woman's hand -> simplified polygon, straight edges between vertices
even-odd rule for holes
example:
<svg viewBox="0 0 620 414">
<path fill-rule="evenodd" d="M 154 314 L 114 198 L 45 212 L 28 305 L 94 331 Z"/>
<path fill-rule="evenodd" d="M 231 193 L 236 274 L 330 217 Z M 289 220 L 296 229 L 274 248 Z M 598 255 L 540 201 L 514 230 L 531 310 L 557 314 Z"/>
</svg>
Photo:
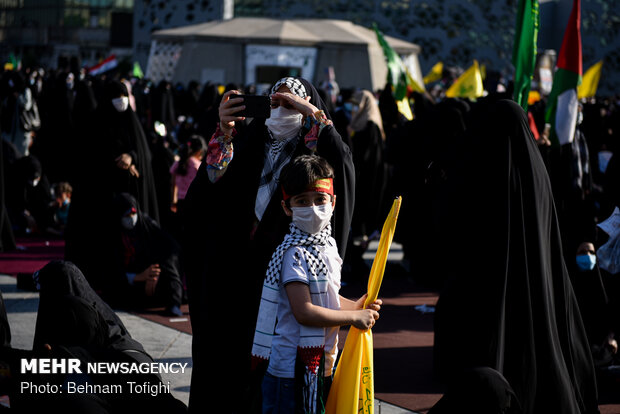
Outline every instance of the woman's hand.
<svg viewBox="0 0 620 414">
<path fill-rule="evenodd" d="M 161 271 L 159 264 L 153 264 L 148 267 L 142 272 L 136 275 L 134 281 L 141 282 L 145 282 L 145 292 L 146 296 L 154 296 L 155 290 Z"/>
<path fill-rule="evenodd" d="M 271 95 L 272 102 L 272 106 L 283 106 L 289 109 L 295 109 L 301 113 L 305 117 L 313 114 L 319 110 L 317 107 L 310 103 L 310 97 L 302 98 L 292 93 L 288 92 L 276 92 Z"/>
<path fill-rule="evenodd" d="M 117 167 L 123 169 L 129 169 L 132 164 L 133 161 L 132 156 L 126 153 L 122 153 L 124 154 L 119 155 L 115 160 Z"/>
<path fill-rule="evenodd" d="M 118 168 L 128 170 L 130 174 L 139 179 L 139 173 L 136 167 L 133 163 L 133 159 L 132 159 L 131 155 L 127 154 L 128 153 L 123 153 L 115 159 L 116 164 Z"/>
<path fill-rule="evenodd" d="M 238 95 L 241 93 L 236 90 L 230 90 L 223 95 L 219 108 L 220 128 L 223 133 L 227 135 L 231 135 L 236 122 L 245 120 L 245 117 L 238 116 L 234 115 L 241 110 L 245 109 L 245 105 L 240 105 L 244 100 L 241 98 L 230 97 L 233 95 Z"/>
<path fill-rule="evenodd" d="M 161 270 L 159 264 L 153 264 L 148 267 L 142 272 L 136 275 L 134 281 L 140 282 L 154 279 L 156 281 L 161 273 Z"/>
</svg>

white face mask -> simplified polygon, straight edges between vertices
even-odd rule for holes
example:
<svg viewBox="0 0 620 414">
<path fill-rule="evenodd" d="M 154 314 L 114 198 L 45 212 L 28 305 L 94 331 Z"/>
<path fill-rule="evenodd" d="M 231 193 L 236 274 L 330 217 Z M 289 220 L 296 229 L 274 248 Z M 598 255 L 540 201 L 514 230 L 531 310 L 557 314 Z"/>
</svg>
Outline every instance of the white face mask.
<svg viewBox="0 0 620 414">
<path fill-rule="evenodd" d="M 318 233 L 326 227 L 329 223 L 333 212 L 333 208 L 331 203 L 327 203 L 319 206 L 300 207 L 291 207 L 293 214 L 292 221 L 298 228 L 307 233 L 313 234 Z"/>
<path fill-rule="evenodd" d="M 130 230 L 134 228 L 137 223 L 138 218 L 138 214 L 131 214 L 130 216 L 126 216 L 122 217 L 121 222 L 121 224 L 125 229 Z"/>
<path fill-rule="evenodd" d="M 129 98 L 125 96 L 121 96 L 121 97 L 113 99 L 112 98 L 112 103 L 114 107 L 118 112 L 122 112 L 126 111 L 129 105 Z"/>
<path fill-rule="evenodd" d="M 289 109 L 279 106 L 271 110 L 270 118 L 269 118 L 264 122 L 276 139 L 281 140 L 296 136 L 301 128 L 302 118 L 302 114 L 296 110 L 292 109 Z"/>
</svg>

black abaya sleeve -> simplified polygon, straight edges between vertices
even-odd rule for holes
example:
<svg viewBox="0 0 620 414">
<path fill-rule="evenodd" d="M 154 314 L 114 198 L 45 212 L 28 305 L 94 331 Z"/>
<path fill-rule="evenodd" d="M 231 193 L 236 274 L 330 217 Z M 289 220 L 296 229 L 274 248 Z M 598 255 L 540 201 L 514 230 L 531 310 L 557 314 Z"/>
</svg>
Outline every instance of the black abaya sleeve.
<svg viewBox="0 0 620 414">
<path fill-rule="evenodd" d="M 352 154 L 350 149 L 344 142 L 336 130 L 333 126 L 326 126 L 320 134 L 316 153 L 326 159 L 333 168 L 335 173 L 334 191 L 336 196 L 337 201 L 334 213 L 335 216 L 332 221 L 333 235 L 337 242 L 340 257 L 344 259 L 346 250 L 355 202 L 355 169 Z"/>
</svg>

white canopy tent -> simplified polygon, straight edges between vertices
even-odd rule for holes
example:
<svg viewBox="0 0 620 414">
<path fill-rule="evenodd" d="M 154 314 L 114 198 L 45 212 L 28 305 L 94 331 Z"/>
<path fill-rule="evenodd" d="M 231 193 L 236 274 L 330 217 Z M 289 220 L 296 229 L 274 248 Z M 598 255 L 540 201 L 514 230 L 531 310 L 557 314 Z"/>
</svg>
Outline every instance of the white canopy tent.
<svg viewBox="0 0 620 414">
<path fill-rule="evenodd" d="M 152 43 L 146 76 L 154 81 L 165 80 L 184 83 L 194 80 L 204 83 L 209 81 L 221 84 L 234 83 L 245 85 L 255 84 L 259 87 L 271 84 L 281 76 L 299 75 L 319 85 L 326 77 L 327 67 L 333 67 L 336 81 L 341 88 L 365 88 L 373 91 L 385 87 L 387 70 L 383 51 L 373 30 L 343 20 L 317 19 L 234 18 L 229 20 L 216 21 L 157 31 L 152 34 Z M 419 46 L 393 37 L 384 36 L 392 48 L 403 57 L 414 79 L 423 84 L 418 58 Z"/>
</svg>

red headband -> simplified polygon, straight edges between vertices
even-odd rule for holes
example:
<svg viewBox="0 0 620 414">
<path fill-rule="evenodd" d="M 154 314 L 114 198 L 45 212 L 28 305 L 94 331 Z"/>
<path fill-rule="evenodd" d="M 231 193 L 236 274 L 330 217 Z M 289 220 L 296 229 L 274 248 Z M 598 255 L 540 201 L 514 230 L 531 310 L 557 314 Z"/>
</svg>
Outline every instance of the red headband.
<svg viewBox="0 0 620 414">
<path fill-rule="evenodd" d="M 333 184 L 333 178 L 323 178 L 317 180 L 309 185 L 306 189 L 306 191 L 322 192 L 328 194 L 332 196 L 334 195 Z M 288 200 L 291 196 L 286 193 L 282 187 L 283 200 Z"/>
</svg>

